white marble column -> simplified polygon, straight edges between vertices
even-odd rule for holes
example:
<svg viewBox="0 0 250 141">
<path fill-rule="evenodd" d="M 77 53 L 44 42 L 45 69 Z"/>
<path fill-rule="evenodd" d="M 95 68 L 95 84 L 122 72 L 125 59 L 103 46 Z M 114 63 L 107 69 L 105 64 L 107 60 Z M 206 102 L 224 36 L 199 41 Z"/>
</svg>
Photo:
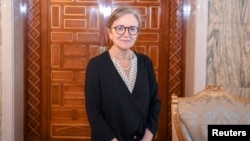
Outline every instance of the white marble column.
<svg viewBox="0 0 250 141">
<path fill-rule="evenodd" d="M 0 81 L 0 141 L 2 138 L 2 81 Z M 2 80 L 2 23 L 0 22 L 0 75 L 0 80 Z M 2 9 L 1 4 L 2 6 L 1 0 L 0 1 L 0 20 L 1 21 L 2 20 L 1 16 L 2 18 L 1 13 L 2 13 L 1 10 Z"/>
<path fill-rule="evenodd" d="M 2 21 L 1 19 L 2 31 L 2 141 L 14 141 L 14 100 L 14 86 L 13 88 L 14 80 L 14 56 L 13 29 L 13 19 L 12 4 L 12 0 L 2 0 L 1 3 L 1 13 Z"/>
<path fill-rule="evenodd" d="M 23 129 L 24 123 L 23 117 L 24 119 L 24 105 L 23 101 L 24 95 L 24 50 L 24 42 L 23 23 L 25 8 L 23 4 L 22 5 L 22 0 L 2 0 L 1 3 L 2 4 L 1 11 L 2 21 L 1 19 L 2 29 L 2 64 L 1 68 L 2 74 L 2 127 L 2 141 L 23 141 L 24 132 Z"/>
<path fill-rule="evenodd" d="M 187 20 L 186 31 L 186 69 L 185 76 L 186 74 L 185 89 L 185 96 L 190 96 L 205 88 L 206 86 L 206 69 L 207 39 L 207 30 L 208 8 L 208 0 L 187 0 L 185 5 L 184 6 L 184 13 Z"/>
</svg>

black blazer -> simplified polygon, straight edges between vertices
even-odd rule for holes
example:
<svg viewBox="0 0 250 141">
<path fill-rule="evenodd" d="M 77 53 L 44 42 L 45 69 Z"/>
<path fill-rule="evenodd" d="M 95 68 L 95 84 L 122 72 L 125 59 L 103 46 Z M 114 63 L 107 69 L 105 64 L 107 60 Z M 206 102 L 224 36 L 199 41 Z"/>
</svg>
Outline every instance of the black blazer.
<svg viewBox="0 0 250 141">
<path fill-rule="evenodd" d="M 124 141 L 137 131 L 143 135 L 146 128 L 147 128 L 155 135 L 157 130 L 158 118 L 160 111 L 161 106 L 160 101 L 158 97 L 158 88 L 152 63 L 150 59 L 145 55 L 135 52 L 137 58 L 138 64 L 136 80 L 133 92 L 131 94 L 123 80 L 116 69 L 110 57 L 107 51 L 94 58 L 90 60 L 86 70 L 85 87 L 85 96 L 86 108 L 89 121 L 91 128 L 91 133 L 92 141 L 109 141 L 115 137 L 120 141 Z"/>
</svg>

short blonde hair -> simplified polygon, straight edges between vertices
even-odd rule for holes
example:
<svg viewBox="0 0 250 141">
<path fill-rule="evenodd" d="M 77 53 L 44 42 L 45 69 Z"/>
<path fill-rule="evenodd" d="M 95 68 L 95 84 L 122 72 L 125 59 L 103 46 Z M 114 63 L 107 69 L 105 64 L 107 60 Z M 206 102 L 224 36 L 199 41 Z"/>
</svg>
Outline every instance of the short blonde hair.
<svg viewBox="0 0 250 141">
<path fill-rule="evenodd" d="M 121 7 L 119 7 L 114 10 L 109 17 L 107 23 L 107 28 L 110 28 L 114 22 L 116 20 L 125 14 L 130 14 L 134 15 L 138 22 L 138 27 L 140 31 L 141 27 L 141 18 L 139 13 L 136 9 L 132 9 L 131 7 L 124 6 L 126 7 L 123 6 Z"/>
</svg>

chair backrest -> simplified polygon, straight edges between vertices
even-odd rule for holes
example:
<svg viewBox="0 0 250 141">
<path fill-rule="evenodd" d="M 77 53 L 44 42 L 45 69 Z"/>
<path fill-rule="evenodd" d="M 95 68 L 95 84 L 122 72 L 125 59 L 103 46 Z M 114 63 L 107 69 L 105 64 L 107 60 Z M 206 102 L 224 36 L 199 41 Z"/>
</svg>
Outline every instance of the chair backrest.
<svg viewBox="0 0 250 141">
<path fill-rule="evenodd" d="M 218 86 L 207 86 L 205 89 L 192 96 L 188 97 L 177 97 L 176 95 L 172 95 L 171 111 L 172 117 L 172 141 L 207 141 L 207 128 L 209 124 L 250 124 L 250 99 L 242 98 L 237 97 L 222 89 Z"/>
</svg>

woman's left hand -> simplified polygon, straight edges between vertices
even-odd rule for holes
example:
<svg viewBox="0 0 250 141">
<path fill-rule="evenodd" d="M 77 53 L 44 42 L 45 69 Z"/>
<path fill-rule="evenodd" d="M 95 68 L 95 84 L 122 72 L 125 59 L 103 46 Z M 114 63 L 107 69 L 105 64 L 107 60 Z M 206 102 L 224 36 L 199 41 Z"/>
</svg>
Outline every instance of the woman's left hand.
<svg viewBox="0 0 250 141">
<path fill-rule="evenodd" d="M 153 135 L 150 130 L 146 128 L 144 135 L 141 141 L 152 141 L 153 137 Z"/>
</svg>

